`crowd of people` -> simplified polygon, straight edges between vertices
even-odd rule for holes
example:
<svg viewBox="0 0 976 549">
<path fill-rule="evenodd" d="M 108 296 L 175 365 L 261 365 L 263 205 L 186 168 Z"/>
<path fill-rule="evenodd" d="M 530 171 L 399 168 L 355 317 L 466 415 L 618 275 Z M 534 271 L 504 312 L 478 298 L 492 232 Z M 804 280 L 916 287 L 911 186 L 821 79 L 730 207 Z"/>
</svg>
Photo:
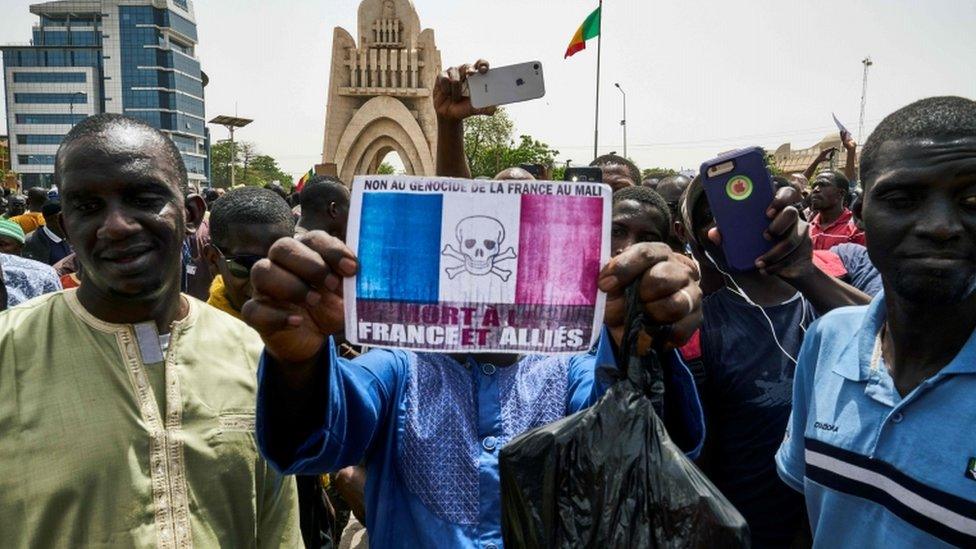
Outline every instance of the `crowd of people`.
<svg viewBox="0 0 976 549">
<path fill-rule="evenodd" d="M 673 442 L 695 463 L 745 518 L 755 547 L 920 547 L 976 545 L 976 405 L 967 399 L 976 392 L 976 102 L 958 97 L 929 97 L 902 108 L 884 118 L 862 148 L 844 133 L 845 171 L 821 170 L 824 153 L 803 173 L 777 177 L 766 236 L 773 246 L 747 273 L 730 270 L 701 178 L 681 175 L 643 181 L 633 163 L 613 155 L 594 159 L 613 191 L 610 258 L 596 282 L 607 295 L 604 329 L 592 351 L 578 355 L 444 354 L 353 347 L 344 338 L 342 280 L 358 271 L 356 252 L 344 244 L 350 203 L 349 182 L 318 175 L 292 196 L 272 186 L 191 192 L 179 152 L 166 135 L 135 119 L 113 113 L 87 117 L 68 133 L 56 154 L 55 189 L 7 195 L 0 236 L 0 544 L 21 547 L 113 546 L 410 547 L 502 547 L 498 450 L 514 437 L 593 405 L 615 379 L 626 310 L 625 289 L 636 284 L 642 313 L 660 329 L 646 334 L 665 352 L 665 400 L 658 411 Z M 493 109 L 474 109 L 462 91 L 467 76 L 489 68 L 481 61 L 441 74 L 432 93 L 438 119 L 437 170 L 439 176 L 471 178 L 464 154 L 463 125 L 465 118 L 492 115 Z M 530 171 L 513 165 L 495 179 L 535 179 Z"/>
</svg>

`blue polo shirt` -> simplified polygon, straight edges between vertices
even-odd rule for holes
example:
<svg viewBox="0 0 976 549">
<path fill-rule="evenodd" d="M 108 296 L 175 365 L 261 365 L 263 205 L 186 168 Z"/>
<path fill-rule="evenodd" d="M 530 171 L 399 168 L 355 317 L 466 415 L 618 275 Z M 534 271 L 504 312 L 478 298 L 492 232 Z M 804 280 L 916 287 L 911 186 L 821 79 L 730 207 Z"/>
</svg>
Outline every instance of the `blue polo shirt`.
<svg viewBox="0 0 976 549">
<path fill-rule="evenodd" d="M 878 335 L 885 319 L 883 291 L 868 306 L 844 308 L 831 312 L 812 325 L 802 347 L 794 383 L 794 406 L 785 439 L 776 457 L 778 472 L 786 483 L 804 493 L 816 547 L 865 547 L 906 548 L 956 546 L 976 547 L 976 332 L 972 335 L 957 356 L 940 371 L 902 398 L 897 391 L 881 356 Z"/>
</svg>

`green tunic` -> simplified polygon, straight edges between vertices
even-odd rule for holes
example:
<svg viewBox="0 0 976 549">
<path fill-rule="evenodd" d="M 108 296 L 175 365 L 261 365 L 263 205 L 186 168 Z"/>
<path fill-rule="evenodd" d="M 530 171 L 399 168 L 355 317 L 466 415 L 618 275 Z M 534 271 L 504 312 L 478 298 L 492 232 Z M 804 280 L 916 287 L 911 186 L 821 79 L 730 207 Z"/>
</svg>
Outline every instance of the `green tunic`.
<svg viewBox="0 0 976 549">
<path fill-rule="evenodd" d="M 171 339 L 163 361 L 147 365 L 133 326 L 103 323 L 85 310 L 71 290 L 40 297 L 0 314 L 0 545 L 7 547 L 301 547 L 295 480 L 277 474 L 258 454 L 254 431 L 257 365 L 261 348 L 260 337 L 243 323 L 190 297 L 188 317 L 171 325 Z"/>
</svg>

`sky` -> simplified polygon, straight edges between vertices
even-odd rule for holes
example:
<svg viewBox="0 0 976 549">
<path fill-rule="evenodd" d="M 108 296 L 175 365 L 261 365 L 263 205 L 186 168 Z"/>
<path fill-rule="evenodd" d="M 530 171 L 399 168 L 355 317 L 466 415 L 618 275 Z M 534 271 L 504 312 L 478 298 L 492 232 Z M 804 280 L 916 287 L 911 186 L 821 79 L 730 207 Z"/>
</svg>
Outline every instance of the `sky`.
<svg viewBox="0 0 976 549">
<path fill-rule="evenodd" d="M 621 93 L 613 85 L 618 81 L 627 94 L 628 155 L 641 167 L 694 168 L 721 151 L 755 145 L 774 147 L 790 141 L 795 149 L 812 146 L 834 129 L 832 111 L 857 135 L 864 56 L 874 59 L 868 79 L 864 139 L 885 115 L 919 98 L 937 95 L 976 96 L 976 0 L 668 0 L 607 0 L 604 6 L 600 95 L 599 153 L 623 152 Z M 333 28 L 340 25 L 355 34 L 358 0 L 195 0 L 199 34 L 198 56 L 211 81 L 206 90 L 207 117 L 233 113 L 256 121 L 235 134 L 278 160 L 285 171 L 297 176 L 321 160 Z M 423 27 L 432 29 L 445 67 L 485 58 L 496 66 L 536 60 L 543 64 L 548 95 L 541 99 L 508 107 L 518 134 L 529 134 L 559 150 L 558 161 L 584 165 L 593 158 L 596 40 L 568 60 L 562 56 L 575 30 L 596 5 L 596 0 L 414 0 Z M 28 11 L 29 0 L 0 0 L 0 43 L 27 42 L 35 19 Z M 227 137 L 223 127 L 211 127 L 215 140 Z"/>
</svg>

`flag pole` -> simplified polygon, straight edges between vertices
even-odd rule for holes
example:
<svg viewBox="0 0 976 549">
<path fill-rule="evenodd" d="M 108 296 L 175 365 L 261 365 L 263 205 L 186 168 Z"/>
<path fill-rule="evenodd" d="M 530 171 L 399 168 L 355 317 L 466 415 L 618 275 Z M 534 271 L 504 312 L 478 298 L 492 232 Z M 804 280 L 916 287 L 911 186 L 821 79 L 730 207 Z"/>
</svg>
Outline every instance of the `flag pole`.
<svg viewBox="0 0 976 549">
<path fill-rule="evenodd" d="M 597 57 L 596 80 L 596 93 L 595 116 L 594 139 L 594 159 L 596 159 L 598 155 L 598 135 L 599 113 L 600 72 L 601 49 L 602 41 L 602 0 L 599 0 L 599 6 L 600 14 L 599 18 L 598 35 L 598 50 Z"/>
</svg>

